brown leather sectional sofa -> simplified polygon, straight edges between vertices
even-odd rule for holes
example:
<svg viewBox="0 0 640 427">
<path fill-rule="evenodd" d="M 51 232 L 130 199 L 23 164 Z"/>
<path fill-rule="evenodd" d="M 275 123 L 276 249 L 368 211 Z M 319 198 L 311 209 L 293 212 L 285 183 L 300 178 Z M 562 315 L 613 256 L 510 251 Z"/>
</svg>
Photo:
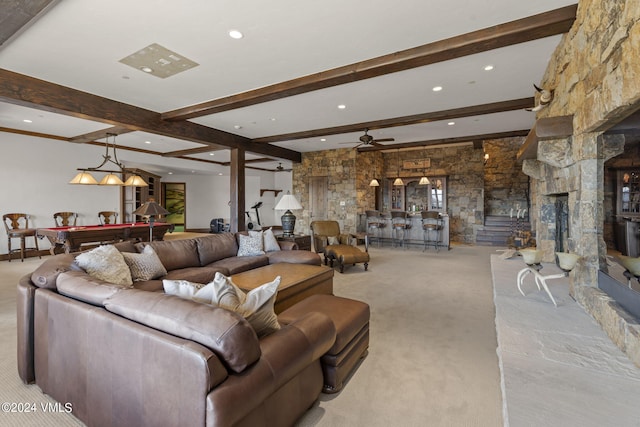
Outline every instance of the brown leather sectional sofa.
<svg viewBox="0 0 640 427">
<path fill-rule="evenodd" d="M 71 403 L 75 416 L 89 426 L 291 426 L 316 400 L 323 388 L 323 374 L 320 359 L 336 343 L 336 328 L 329 315 L 309 311 L 289 319 L 280 330 L 259 339 L 245 319 L 230 311 L 155 291 L 163 288 L 161 280 L 139 283 L 133 288 L 125 288 L 93 278 L 74 265 L 74 253 L 52 256 L 31 274 L 23 277 L 18 284 L 18 372 L 24 383 L 36 383 L 42 391 L 61 403 Z M 237 257 L 237 236 L 227 233 L 193 239 L 150 243 L 167 268 L 167 278 L 204 282 L 218 271 L 228 275 L 271 262 L 300 262 L 321 264 L 319 256 L 310 252 L 285 250 L 259 257 Z M 121 250 L 134 250 L 133 244 L 119 244 Z"/>
</svg>

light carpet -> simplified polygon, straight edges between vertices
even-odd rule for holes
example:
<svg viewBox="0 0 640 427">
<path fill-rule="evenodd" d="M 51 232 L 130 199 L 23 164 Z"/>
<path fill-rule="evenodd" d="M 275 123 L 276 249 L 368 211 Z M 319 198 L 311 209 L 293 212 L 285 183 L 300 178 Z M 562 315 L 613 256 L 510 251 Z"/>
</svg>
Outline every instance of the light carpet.
<svg viewBox="0 0 640 427">
<path fill-rule="evenodd" d="M 620 427 L 640 427 L 640 371 L 611 341 L 593 318 L 569 296 L 569 278 L 554 279 L 547 282 L 559 306 L 555 308 L 544 290 L 538 290 L 531 274 L 525 279 L 522 288 L 526 296 L 522 296 L 518 290 L 516 281 L 517 273 L 526 266 L 520 257 L 504 260 L 495 254 L 491 258 L 493 276 L 496 319 L 504 397 L 504 417 L 506 426 L 585 427 L 615 426 Z M 562 273 L 555 264 L 543 264 L 542 275 Z"/>
<path fill-rule="evenodd" d="M 489 427 L 502 425 L 502 406 L 498 362 L 490 262 L 494 248 L 463 246 L 453 246 L 450 251 L 429 249 L 423 253 L 420 249 L 370 248 L 371 261 L 367 273 L 361 264 L 347 267 L 343 275 L 336 271 L 334 285 L 335 295 L 363 300 L 371 305 L 371 340 L 369 353 L 341 392 L 333 395 L 322 394 L 320 398 L 297 424 L 301 427 L 316 426 L 407 426 L 476 426 Z M 52 402 L 35 387 L 21 384 L 16 372 L 15 285 L 20 276 L 35 269 L 41 260 L 31 258 L 23 263 L 0 263 L 0 335 L 3 344 L 0 350 L 0 399 L 11 402 Z M 79 423 L 69 414 L 51 414 L 40 411 L 34 414 L 0 413 L 0 426 L 75 426 Z"/>
</svg>

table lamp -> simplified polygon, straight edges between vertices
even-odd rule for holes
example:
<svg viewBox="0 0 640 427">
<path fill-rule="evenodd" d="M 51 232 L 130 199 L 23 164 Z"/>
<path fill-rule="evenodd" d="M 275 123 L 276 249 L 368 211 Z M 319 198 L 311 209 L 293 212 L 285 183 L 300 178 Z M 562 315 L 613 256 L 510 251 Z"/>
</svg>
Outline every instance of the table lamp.
<svg viewBox="0 0 640 427">
<path fill-rule="evenodd" d="M 149 216 L 150 235 L 149 240 L 150 242 L 153 241 L 153 228 L 155 220 L 155 216 L 160 215 L 166 215 L 171 213 L 157 203 L 152 197 L 148 201 L 143 204 L 133 212 L 134 215 L 145 216 Z"/>
<path fill-rule="evenodd" d="M 296 216 L 290 210 L 303 209 L 302 207 L 295 197 L 288 192 L 288 193 L 282 196 L 282 197 L 275 207 L 276 210 L 285 210 L 286 212 L 282 215 L 281 219 L 283 232 L 283 236 L 288 237 L 293 236 L 293 232 L 295 227 Z"/>
</svg>

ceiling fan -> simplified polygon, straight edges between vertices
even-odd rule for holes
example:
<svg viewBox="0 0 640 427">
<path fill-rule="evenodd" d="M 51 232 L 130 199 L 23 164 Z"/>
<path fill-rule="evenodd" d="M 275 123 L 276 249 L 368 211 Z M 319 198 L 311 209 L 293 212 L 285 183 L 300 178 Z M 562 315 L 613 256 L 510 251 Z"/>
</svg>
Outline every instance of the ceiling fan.
<svg viewBox="0 0 640 427">
<path fill-rule="evenodd" d="M 287 169 L 283 167 L 281 162 L 279 162 L 277 167 L 274 169 L 278 172 L 284 171 L 289 172 L 293 170 L 291 169 Z"/>
<path fill-rule="evenodd" d="M 372 136 L 368 134 L 368 129 L 364 129 L 364 135 L 362 135 L 359 139 L 360 143 L 353 147 L 355 149 L 363 145 L 383 146 L 384 145 L 379 143 L 381 142 L 388 142 L 396 140 L 394 138 L 390 138 L 374 139 Z M 349 143 L 342 143 L 345 144 L 351 144 Z"/>
</svg>

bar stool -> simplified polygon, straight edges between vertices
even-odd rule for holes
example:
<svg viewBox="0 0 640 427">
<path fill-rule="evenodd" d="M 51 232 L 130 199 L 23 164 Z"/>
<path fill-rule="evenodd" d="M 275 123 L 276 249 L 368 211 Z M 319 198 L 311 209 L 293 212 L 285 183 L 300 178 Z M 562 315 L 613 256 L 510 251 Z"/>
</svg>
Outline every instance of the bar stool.
<svg viewBox="0 0 640 427">
<path fill-rule="evenodd" d="M 421 211 L 423 234 L 423 253 L 426 249 L 427 245 L 433 245 L 438 253 L 439 251 L 439 246 L 442 242 L 441 232 L 442 230 L 442 219 L 438 211 Z"/>
<path fill-rule="evenodd" d="M 56 227 L 69 226 L 76 226 L 78 215 L 76 212 L 58 212 L 53 214 L 54 222 L 55 220 Z"/>
<path fill-rule="evenodd" d="M 11 213 L 3 215 L 3 221 L 8 237 L 8 249 L 9 263 L 11 260 L 11 256 L 13 252 L 20 251 L 21 258 L 21 262 L 24 262 L 25 251 L 28 249 L 35 249 L 38 253 L 39 258 L 40 258 L 38 245 L 35 228 L 29 228 L 29 216 L 24 213 Z M 20 249 L 11 249 L 11 240 L 14 238 L 20 238 Z M 27 237 L 33 237 L 35 245 L 35 247 L 27 248 L 25 242 Z"/>
<path fill-rule="evenodd" d="M 380 246 L 381 234 L 382 230 L 386 225 L 386 223 L 381 216 L 379 211 L 375 210 L 366 210 L 367 226 L 367 235 L 370 242 L 372 237 L 377 239 L 378 248 Z"/>
<path fill-rule="evenodd" d="M 117 223 L 118 213 L 114 211 L 102 211 L 98 213 L 98 214 L 100 222 L 101 225 L 110 224 L 111 222 L 111 217 L 113 217 L 113 224 Z"/>
<path fill-rule="evenodd" d="M 404 243 L 405 239 L 406 231 L 411 228 L 410 218 L 409 218 L 407 213 L 402 211 L 392 211 L 391 213 L 392 223 L 392 235 L 393 245 L 395 248 L 398 241 L 404 249 L 405 247 Z M 398 239 L 398 234 L 400 236 Z"/>
</svg>

